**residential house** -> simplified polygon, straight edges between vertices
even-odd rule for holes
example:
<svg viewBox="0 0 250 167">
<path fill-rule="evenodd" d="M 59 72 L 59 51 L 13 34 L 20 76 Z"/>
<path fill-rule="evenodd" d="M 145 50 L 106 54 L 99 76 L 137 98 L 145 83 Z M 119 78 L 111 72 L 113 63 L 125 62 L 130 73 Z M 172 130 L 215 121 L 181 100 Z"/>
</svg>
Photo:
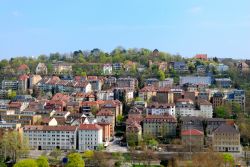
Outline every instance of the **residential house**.
<svg viewBox="0 0 250 167">
<path fill-rule="evenodd" d="M 45 75 L 47 75 L 48 70 L 47 72 L 47 66 L 43 63 L 38 63 L 38 65 L 36 67 L 36 74 Z"/>
<path fill-rule="evenodd" d="M 214 109 L 216 109 L 216 107 L 221 106 L 225 104 L 225 100 L 224 93 L 218 92 L 216 93 L 214 93 L 212 97 L 212 104 Z"/>
<path fill-rule="evenodd" d="M 53 64 L 52 63 L 53 69 L 54 74 L 60 74 L 71 73 L 72 71 L 72 66 L 73 65 L 62 62 L 58 62 Z"/>
<path fill-rule="evenodd" d="M 108 100 L 114 100 L 114 94 L 113 90 L 100 90 L 102 91 L 98 91 L 96 94 L 97 96 L 97 100 L 105 100 L 103 101 Z"/>
<path fill-rule="evenodd" d="M 159 82 L 160 81 L 156 78 L 149 78 L 144 80 L 146 81 L 144 82 L 145 84 L 145 86 L 157 86 Z"/>
<path fill-rule="evenodd" d="M 186 149 L 189 149 L 189 151 L 196 150 L 196 151 L 198 150 L 202 150 L 204 146 L 204 134 L 203 132 L 196 129 L 191 129 L 187 130 L 183 130 L 181 133 L 181 137 L 182 143 Z"/>
<path fill-rule="evenodd" d="M 168 88 L 159 88 L 158 90 L 157 88 L 156 97 L 156 101 L 160 103 L 174 103 L 174 95 L 172 91 Z"/>
<path fill-rule="evenodd" d="M 111 110 L 107 109 L 101 109 L 96 115 L 96 119 L 98 124 L 101 123 L 105 123 L 110 124 L 110 137 L 113 137 L 115 134 L 114 127 L 115 129 L 115 116 L 113 112 Z"/>
<path fill-rule="evenodd" d="M 159 87 L 167 87 L 171 88 L 173 86 L 174 82 L 173 78 L 168 78 L 162 81 L 159 81 L 158 84 Z"/>
<path fill-rule="evenodd" d="M 196 54 L 194 58 L 197 59 L 203 60 L 207 61 L 208 59 L 208 58 L 207 54 Z"/>
<path fill-rule="evenodd" d="M 113 63 L 113 69 L 116 71 L 120 71 L 122 68 L 123 64 L 121 63 Z"/>
<path fill-rule="evenodd" d="M 135 143 L 139 143 L 137 142 L 141 141 L 142 137 L 142 129 L 141 125 L 136 122 L 132 122 L 132 123 L 126 126 L 126 139 L 128 143 L 131 140 L 135 142 Z"/>
<path fill-rule="evenodd" d="M 245 111 L 246 99 L 245 91 L 243 90 L 234 90 L 228 93 L 230 94 L 227 94 L 226 101 L 232 103 L 238 103 L 241 107 L 242 110 Z"/>
<path fill-rule="evenodd" d="M 187 64 L 184 62 L 170 62 L 169 66 L 170 64 L 170 68 L 171 67 L 176 71 L 180 73 L 187 73 L 189 71 L 188 68 Z"/>
<path fill-rule="evenodd" d="M 110 64 L 104 64 L 103 67 L 103 74 L 106 75 L 111 75 L 112 73 L 112 65 Z"/>
<path fill-rule="evenodd" d="M 29 146 L 34 149 L 41 150 L 53 150 L 57 148 L 57 149 L 66 150 L 73 150 L 77 149 L 77 127 L 75 126 L 24 126 L 23 130 L 24 136 L 26 136 L 27 137 L 29 142 Z"/>
<path fill-rule="evenodd" d="M 79 151 L 82 152 L 88 150 L 95 150 L 99 147 L 98 146 L 103 144 L 103 132 L 102 127 L 96 124 L 81 124 L 78 129 L 78 133 Z"/>
<path fill-rule="evenodd" d="M 175 137 L 176 133 L 176 129 L 177 123 L 176 119 L 172 116 L 154 115 L 147 115 L 143 120 L 143 134 L 146 135 L 150 135 L 154 137 L 163 137 L 161 138 L 170 137 Z"/>
<path fill-rule="evenodd" d="M 220 64 L 216 66 L 216 70 L 220 73 L 221 73 L 225 72 L 229 70 L 229 66 L 222 64 Z"/>
<path fill-rule="evenodd" d="M 212 134 L 212 141 L 213 149 L 214 151 L 225 152 L 239 152 L 241 151 L 240 138 L 240 134 L 237 128 L 234 126 L 226 124 L 221 124 Z"/>
<path fill-rule="evenodd" d="M 117 79 L 116 83 L 118 88 L 130 88 L 135 89 L 138 85 L 138 80 L 134 78 L 120 78 L 118 79 Z"/>
<path fill-rule="evenodd" d="M 21 64 L 17 69 L 17 75 L 29 74 L 30 72 L 30 71 L 29 67 L 25 64 Z"/>
<path fill-rule="evenodd" d="M 161 104 L 157 103 L 153 103 L 149 105 L 148 105 L 146 109 L 146 114 L 149 115 L 170 115 L 174 117 L 175 117 L 175 105 L 174 103 L 170 104 L 165 103 Z"/>
<path fill-rule="evenodd" d="M 180 78 L 180 85 L 185 85 L 183 84 L 189 83 L 199 85 L 206 85 L 210 86 L 212 81 L 210 76 L 183 76 L 181 77 Z"/>
<path fill-rule="evenodd" d="M 215 83 L 217 87 L 222 88 L 230 88 L 232 86 L 232 82 L 230 78 L 215 78 Z"/>
<path fill-rule="evenodd" d="M 3 80 L 2 83 L 2 89 L 5 90 L 16 90 L 14 91 L 18 90 L 18 81 L 14 80 L 13 81 L 11 80 Z"/>
<path fill-rule="evenodd" d="M 154 86 L 147 86 L 143 87 L 143 88 L 139 90 L 139 97 L 145 101 L 153 100 L 152 99 L 152 97 L 156 96 L 156 90 Z"/>
<path fill-rule="evenodd" d="M 26 92 L 28 88 L 28 84 L 29 76 L 25 74 L 21 75 L 20 75 L 18 79 L 18 91 L 21 92 Z"/>
</svg>

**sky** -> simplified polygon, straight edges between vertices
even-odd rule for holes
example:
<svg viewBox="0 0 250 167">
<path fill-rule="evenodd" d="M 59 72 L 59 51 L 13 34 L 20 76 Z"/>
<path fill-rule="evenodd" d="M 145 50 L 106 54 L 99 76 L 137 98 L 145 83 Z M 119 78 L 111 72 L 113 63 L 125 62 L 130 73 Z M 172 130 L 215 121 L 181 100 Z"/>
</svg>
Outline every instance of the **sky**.
<svg viewBox="0 0 250 167">
<path fill-rule="evenodd" d="M 250 58 L 250 0 L 140 0 L 38 0 L 0 0 L 0 59 L 9 58 L 19 56 L 35 56 L 57 52 L 64 53 L 68 53 L 77 50 L 90 50 L 94 48 L 99 48 L 104 51 L 108 52 L 119 46 L 126 48 L 141 48 L 156 49 L 174 54 L 179 54 L 185 57 L 191 57 L 198 53 L 206 53 L 210 57 Z"/>
</svg>

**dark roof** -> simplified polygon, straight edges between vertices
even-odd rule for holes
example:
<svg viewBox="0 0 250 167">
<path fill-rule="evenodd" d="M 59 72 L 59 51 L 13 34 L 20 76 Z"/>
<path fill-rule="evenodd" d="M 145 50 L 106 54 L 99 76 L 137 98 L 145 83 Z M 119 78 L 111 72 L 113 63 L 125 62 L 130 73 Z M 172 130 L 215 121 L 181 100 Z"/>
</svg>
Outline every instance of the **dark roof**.
<svg viewBox="0 0 250 167">
<path fill-rule="evenodd" d="M 226 124 L 222 124 L 213 132 L 216 133 L 234 133 L 238 134 L 239 132 L 234 126 Z"/>
</svg>

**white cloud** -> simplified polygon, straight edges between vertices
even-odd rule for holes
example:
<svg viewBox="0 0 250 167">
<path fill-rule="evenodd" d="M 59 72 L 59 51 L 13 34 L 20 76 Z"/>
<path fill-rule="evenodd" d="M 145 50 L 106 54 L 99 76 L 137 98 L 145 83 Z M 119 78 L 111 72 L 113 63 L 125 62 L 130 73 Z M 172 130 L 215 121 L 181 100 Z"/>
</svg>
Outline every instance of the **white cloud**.
<svg viewBox="0 0 250 167">
<path fill-rule="evenodd" d="M 194 14 L 198 14 L 202 12 L 203 10 L 201 6 L 195 6 L 191 8 L 188 10 L 189 13 Z"/>
</svg>

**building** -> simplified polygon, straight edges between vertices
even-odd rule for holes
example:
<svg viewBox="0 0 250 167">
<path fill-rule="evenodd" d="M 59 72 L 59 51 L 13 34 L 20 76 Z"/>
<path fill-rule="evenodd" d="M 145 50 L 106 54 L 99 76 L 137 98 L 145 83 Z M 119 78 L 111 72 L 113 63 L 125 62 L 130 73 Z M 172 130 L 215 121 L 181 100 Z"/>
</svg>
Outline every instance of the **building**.
<svg viewBox="0 0 250 167">
<path fill-rule="evenodd" d="M 121 70 L 123 65 L 121 64 L 123 63 L 113 63 L 113 69 L 116 71 L 120 71 Z"/>
<path fill-rule="evenodd" d="M 190 150 L 188 151 L 197 150 L 201 150 L 203 148 L 204 144 L 204 134 L 203 132 L 196 129 L 187 129 L 189 130 L 184 130 L 181 132 L 181 136 L 182 144 L 183 144 L 185 148 L 189 148 Z"/>
<path fill-rule="evenodd" d="M 176 129 L 177 123 L 176 119 L 172 116 L 152 115 L 147 115 L 143 120 L 143 134 L 146 135 L 150 135 L 154 137 L 163 137 L 161 138 L 170 137 L 175 137 L 176 133 Z"/>
<path fill-rule="evenodd" d="M 214 151 L 225 152 L 239 152 L 241 151 L 240 138 L 240 134 L 236 127 L 231 125 L 225 124 L 221 124 L 212 134 L 212 141 L 213 149 Z"/>
<path fill-rule="evenodd" d="M 132 122 L 132 123 L 126 126 L 126 139 L 129 145 L 129 141 L 134 141 L 132 142 L 139 143 L 137 142 L 141 141 L 142 137 L 142 129 L 141 125 L 136 122 Z"/>
<path fill-rule="evenodd" d="M 135 89 L 137 87 L 138 83 L 137 79 L 133 78 L 121 78 L 117 79 L 116 83 L 118 88 L 130 88 Z"/>
<path fill-rule="evenodd" d="M 65 73 L 67 74 L 72 72 L 72 66 L 73 65 L 62 62 L 58 62 L 54 64 L 52 64 L 53 68 L 53 73 L 56 74 L 65 74 Z"/>
<path fill-rule="evenodd" d="M 47 66 L 43 63 L 38 63 L 38 65 L 36 67 L 36 74 L 43 75 L 47 75 L 48 70 L 47 72 Z"/>
<path fill-rule="evenodd" d="M 18 91 L 21 92 L 26 92 L 28 88 L 28 84 L 29 76 L 25 74 L 21 75 L 20 75 L 18 79 Z"/>
<path fill-rule="evenodd" d="M 170 62 L 170 64 L 169 65 L 176 71 L 180 73 L 187 73 L 189 71 L 188 68 L 187 64 L 184 62 Z"/>
<path fill-rule="evenodd" d="M 29 74 L 30 72 L 30 71 L 29 67 L 25 64 L 21 64 L 17 69 L 17 75 Z"/>
<path fill-rule="evenodd" d="M 100 90 L 102 91 L 98 91 L 96 94 L 97 96 L 97 100 L 114 100 L 114 92 L 111 90 Z"/>
<path fill-rule="evenodd" d="M 160 81 L 159 80 L 158 85 L 160 88 L 163 87 L 172 87 L 174 83 L 174 82 L 173 78 L 168 78 L 162 81 Z"/>
<path fill-rule="evenodd" d="M 157 86 L 159 82 L 160 81 L 156 78 L 149 78 L 147 79 L 146 79 L 144 83 L 145 83 L 145 86 Z"/>
<path fill-rule="evenodd" d="M 154 86 L 147 86 L 143 87 L 143 88 L 139 90 L 139 97 L 145 101 L 148 101 L 152 99 L 152 97 L 156 96 L 156 90 Z"/>
<path fill-rule="evenodd" d="M 24 126 L 23 130 L 24 136 L 28 137 L 29 142 L 29 146 L 34 149 L 43 150 L 52 150 L 57 148 L 63 150 L 76 150 L 77 148 L 77 127 L 75 126 Z"/>
<path fill-rule="evenodd" d="M 113 137 L 115 134 L 114 127 L 115 129 L 115 116 L 113 112 L 111 110 L 107 109 L 101 109 L 96 115 L 96 119 L 98 124 L 101 123 L 106 123 L 110 124 L 110 135 Z"/>
<path fill-rule="evenodd" d="M 212 104 L 214 109 L 216 109 L 216 107 L 221 106 L 225 104 L 225 101 L 224 94 L 220 92 L 216 92 L 218 93 L 214 93 L 212 99 Z"/>
<path fill-rule="evenodd" d="M 202 99 L 201 98 L 198 102 L 199 110 L 201 111 L 196 115 L 207 118 L 212 118 L 213 116 L 213 109 L 212 105 L 209 101 Z"/>
<path fill-rule="evenodd" d="M 96 150 L 98 146 L 103 144 L 103 131 L 102 127 L 96 124 L 81 124 L 78 129 L 78 133 L 79 151 L 81 151 L 82 152 L 88 150 Z"/>
<path fill-rule="evenodd" d="M 157 88 L 156 97 L 156 101 L 160 103 L 174 103 L 174 95 L 172 91 L 168 88 L 159 88 L 158 90 Z"/>
<path fill-rule="evenodd" d="M 212 82 L 211 77 L 207 76 L 183 76 L 185 77 L 180 77 L 180 85 L 185 85 L 183 84 L 189 83 L 199 85 L 206 85 L 210 86 Z"/>
<path fill-rule="evenodd" d="M 185 116 L 196 116 L 196 114 L 194 110 L 195 110 L 194 102 L 190 99 L 178 99 L 176 102 L 176 116 L 178 116 L 178 115 L 182 117 Z"/>
<path fill-rule="evenodd" d="M 229 66 L 222 64 L 220 64 L 216 66 L 216 70 L 220 73 L 222 73 L 228 71 L 229 67 Z"/>
<path fill-rule="evenodd" d="M 14 91 L 18 90 L 18 81 L 14 80 L 13 81 L 11 80 L 3 80 L 2 83 L 2 89 L 5 90 L 10 90 L 8 89 L 12 90 L 16 90 Z"/>
<path fill-rule="evenodd" d="M 230 88 L 232 86 L 232 82 L 230 78 L 215 78 L 215 83 L 217 87 L 222 88 Z"/>
<path fill-rule="evenodd" d="M 111 75 L 112 73 L 112 65 L 110 64 L 104 64 L 103 67 L 103 74 L 106 75 Z"/>
<path fill-rule="evenodd" d="M 238 103 L 241 107 L 242 110 L 245 111 L 245 104 L 246 106 L 245 101 L 246 101 L 245 92 L 244 90 L 233 90 L 231 93 L 230 91 L 226 98 L 226 101 L 232 103 Z"/>
<path fill-rule="evenodd" d="M 237 67 L 239 72 L 242 74 L 248 73 L 250 68 L 249 69 L 249 65 L 247 63 L 243 62 L 239 62 Z"/>
<path fill-rule="evenodd" d="M 205 60 L 205 61 L 209 59 L 208 58 L 207 54 L 196 54 L 194 58 L 196 59 Z"/>
<path fill-rule="evenodd" d="M 149 105 L 148 105 L 146 109 L 146 114 L 149 115 L 170 115 L 174 117 L 175 117 L 175 105 L 174 103 L 170 104 L 165 103 L 161 104 L 157 103 L 153 103 Z"/>
</svg>

